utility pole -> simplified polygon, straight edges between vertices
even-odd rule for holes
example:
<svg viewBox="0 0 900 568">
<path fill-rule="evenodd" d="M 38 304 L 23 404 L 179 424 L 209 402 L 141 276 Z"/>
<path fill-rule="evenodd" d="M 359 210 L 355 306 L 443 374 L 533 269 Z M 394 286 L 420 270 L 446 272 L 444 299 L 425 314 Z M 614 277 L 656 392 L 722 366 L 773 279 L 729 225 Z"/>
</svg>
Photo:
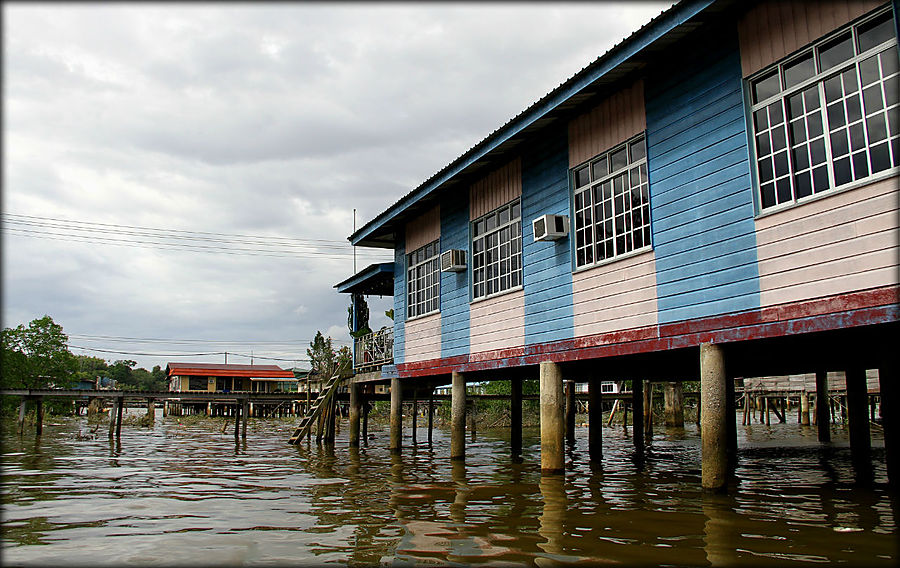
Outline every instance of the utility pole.
<svg viewBox="0 0 900 568">
<path fill-rule="evenodd" d="M 228 351 L 224 352 L 224 363 L 227 364 L 227 352 Z"/>
<path fill-rule="evenodd" d="M 356 247 L 354 244 L 353 249 L 353 274 L 356 274 L 357 269 L 356 254 Z M 353 232 L 355 235 L 356 229 L 356 207 L 353 210 Z"/>
</svg>

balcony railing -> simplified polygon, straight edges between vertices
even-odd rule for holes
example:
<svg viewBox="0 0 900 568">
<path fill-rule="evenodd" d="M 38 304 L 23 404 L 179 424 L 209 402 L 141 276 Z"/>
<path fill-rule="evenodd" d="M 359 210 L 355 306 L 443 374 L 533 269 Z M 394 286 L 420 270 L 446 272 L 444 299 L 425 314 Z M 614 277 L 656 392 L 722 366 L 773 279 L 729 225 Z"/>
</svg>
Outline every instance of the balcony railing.
<svg viewBox="0 0 900 568">
<path fill-rule="evenodd" d="M 354 350 L 354 371 L 359 373 L 378 369 L 383 365 L 393 363 L 393 328 L 384 328 L 355 339 Z"/>
</svg>

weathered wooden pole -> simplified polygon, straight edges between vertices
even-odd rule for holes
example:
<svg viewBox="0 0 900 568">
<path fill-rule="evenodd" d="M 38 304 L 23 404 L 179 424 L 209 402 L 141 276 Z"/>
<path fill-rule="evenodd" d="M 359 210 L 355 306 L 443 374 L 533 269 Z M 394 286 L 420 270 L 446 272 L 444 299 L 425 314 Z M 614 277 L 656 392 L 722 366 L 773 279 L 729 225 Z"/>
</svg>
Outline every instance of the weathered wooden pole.
<svg viewBox="0 0 900 568">
<path fill-rule="evenodd" d="M 653 395 L 653 382 L 648 381 L 644 384 L 642 409 L 643 411 L 643 419 L 644 437 L 646 443 L 652 441 L 652 419 L 653 413 L 652 409 Z"/>
<path fill-rule="evenodd" d="M 390 396 L 390 435 L 389 448 L 392 453 L 400 453 L 402 445 L 402 388 L 400 379 L 395 377 L 391 379 Z"/>
<path fill-rule="evenodd" d="M 709 491 L 722 491 L 725 487 L 728 460 L 727 451 L 728 444 L 726 423 L 727 417 L 727 378 L 723 351 L 720 345 L 704 342 L 700 347 L 700 374 L 701 404 L 703 411 L 701 422 L 702 474 L 702 489 Z"/>
<path fill-rule="evenodd" d="M 511 454 L 516 457 L 522 454 L 522 378 L 515 377 L 510 380 L 510 436 Z"/>
<path fill-rule="evenodd" d="M 364 399 L 362 403 L 362 437 L 363 443 L 366 447 L 368 444 L 368 418 L 370 407 L 370 403 Z"/>
<path fill-rule="evenodd" d="M 151 398 L 147 398 L 147 416 L 149 420 L 149 425 L 153 425 L 155 421 L 155 399 Z"/>
<path fill-rule="evenodd" d="M 643 420 L 644 410 L 643 405 L 644 397 L 643 393 L 644 387 L 644 380 L 636 378 L 632 380 L 632 435 L 635 451 L 639 454 L 643 454 L 644 450 L 644 429 Z"/>
<path fill-rule="evenodd" d="M 665 425 L 668 427 L 676 427 L 680 428 L 684 427 L 684 412 L 683 383 L 671 381 L 664 384 L 664 390 Z"/>
<path fill-rule="evenodd" d="M 349 412 L 349 447 L 360 447 L 360 398 L 359 393 L 360 387 L 359 383 L 350 383 L 349 390 L 349 403 L 350 407 Z"/>
<path fill-rule="evenodd" d="M 565 402 L 562 374 L 559 365 L 551 361 L 541 361 L 540 366 L 540 417 L 541 439 L 541 474 L 551 474 L 564 472 Z"/>
<path fill-rule="evenodd" d="M 433 387 L 429 389 L 428 412 L 428 418 L 427 425 L 428 429 L 427 438 L 429 448 L 433 447 L 432 446 L 433 440 L 433 426 L 434 404 L 434 391 Z"/>
<path fill-rule="evenodd" d="M 771 424 L 770 419 L 770 410 L 769 406 L 770 402 L 770 398 L 767 396 L 764 397 L 764 402 L 765 422 L 768 427 Z"/>
<path fill-rule="evenodd" d="M 36 417 L 35 421 L 36 431 L 36 435 L 39 436 L 42 434 L 43 408 L 43 397 L 35 397 L 36 409 Z"/>
<path fill-rule="evenodd" d="M 602 459 L 602 402 L 601 381 L 597 379 L 589 381 L 588 420 L 588 430 L 589 461 L 592 463 L 601 463 Z"/>
<path fill-rule="evenodd" d="M 823 443 L 830 443 L 830 428 L 831 414 L 829 400 L 827 374 L 826 370 L 817 370 L 815 375 L 816 389 L 816 423 L 818 436 L 818 440 Z"/>
<path fill-rule="evenodd" d="M 417 389 L 413 388 L 413 393 L 412 420 L 412 446 L 415 448 L 417 444 L 418 413 L 419 411 L 417 393 Z"/>
<path fill-rule="evenodd" d="M 247 433 L 247 428 L 249 417 L 249 399 L 242 399 L 241 410 L 241 438 L 246 441 Z"/>
<path fill-rule="evenodd" d="M 869 424 L 867 409 L 867 385 L 865 369 L 859 365 L 854 365 L 846 371 L 847 404 L 849 423 L 849 434 L 852 460 L 858 464 L 865 464 L 870 458 L 870 452 L 871 446 Z"/>
<path fill-rule="evenodd" d="M 570 444 L 575 444 L 576 405 L 575 396 L 575 381 L 565 381 L 565 441 Z"/>
<path fill-rule="evenodd" d="M 18 420 L 18 432 L 19 436 L 22 436 L 24 431 L 24 425 L 27 409 L 28 397 L 22 397 L 20 403 L 19 407 Z"/>
<path fill-rule="evenodd" d="M 895 482 L 900 481 L 900 431 L 898 431 L 898 413 L 900 413 L 900 391 L 897 362 L 892 359 L 883 361 L 879 368 L 879 380 L 880 386 L 882 426 L 883 430 L 888 480 Z"/>
<path fill-rule="evenodd" d="M 465 429 L 466 407 L 466 383 L 464 375 L 454 370 L 451 377 L 451 437 L 450 458 L 460 460 L 465 459 Z"/>
<path fill-rule="evenodd" d="M 236 399 L 234 409 L 234 440 L 236 444 L 239 443 L 239 439 L 240 435 L 242 402 L 240 399 Z"/>
<path fill-rule="evenodd" d="M 109 410 L 109 427 L 108 438 L 113 439 L 115 435 L 116 427 L 116 408 L 114 403 Z"/>
<path fill-rule="evenodd" d="M 116 421 L 116 430 L 115 435 L 118 440 L 121 434 L 121 428 L 123 420 L 124 404 L 124 396 L 119 396 L 116 400 L 116 412 L 117 416 Z"/>
<path fill-rule="evenodd" d="M 810 426 L 810 400 L 808 391 L 802 390 L 800 397 L 800 425 Z"/>
</svg>

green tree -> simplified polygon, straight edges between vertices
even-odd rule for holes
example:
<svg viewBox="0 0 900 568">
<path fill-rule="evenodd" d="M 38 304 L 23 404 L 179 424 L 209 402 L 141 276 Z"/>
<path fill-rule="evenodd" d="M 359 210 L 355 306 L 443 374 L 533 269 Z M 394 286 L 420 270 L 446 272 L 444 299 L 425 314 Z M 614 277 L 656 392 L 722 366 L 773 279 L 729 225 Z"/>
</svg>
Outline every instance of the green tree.
<svg viewBox="0 0 900 568">
<path fill-rule="evenodd" d="M 134 373 L 133 370 L 137 363 L 132 360 L 118 360 L 108 367 L 107 377 L 115 381 L 116 388 L 128 390 L 136 390 L 137 385 L 133 377 Z"/>
<path fill-rule="evenodd" d="M 307 350 L 307 354 L 310 360 L 311 373 L 323 376 L 331 376 L 338 371 L 343 375 L 349 374 L 352 370 L 352 353 L 348 347 L 344 346 L 336 353 L 333 348 L 331 337 L 324 337 L 321 332 L 317 331 L 315 338 Z"/>
<path fill-rule="evenodd" d="M 3 367 L 0 373 L 0 380 L 4 388 L 64 388 L 72 385 L 77 364 L 75 356 L 68 349 L 68 338 L 63 331 L 62 326 L 54 322 L 50 316 L 45 316 L 31 321 L 27 327 L 21 324 L 15 328 L 5 328 L 2 333 L 2 359 Z"/>
</svg>

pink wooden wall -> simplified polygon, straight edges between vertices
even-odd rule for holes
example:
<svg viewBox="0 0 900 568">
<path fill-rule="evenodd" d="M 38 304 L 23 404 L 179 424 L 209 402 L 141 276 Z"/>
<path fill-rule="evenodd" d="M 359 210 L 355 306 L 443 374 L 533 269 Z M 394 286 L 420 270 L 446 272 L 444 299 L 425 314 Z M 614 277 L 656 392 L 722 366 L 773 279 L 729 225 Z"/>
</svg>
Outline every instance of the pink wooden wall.
<svg viewBox="0 0 900 568">
<path fill-rule="evenodd" d="M 765 307 L 898 284 L 900 249 L 898 234 L 898 177 L 893 177 L 858 188 L 834 194 L 825 198 L 759 218 L 756 222 L 761 307 Z"/>
<path fill-rule="evenodd" d="M 470 353 L 474 354 L 480 352 L 524 346 L 524 290 L 513 292 L 473 303 L 470 307 Z"/>
<path fill-rule="evenodd" d="M 872 10 L 887 3 L 877 0 L 839 0 L 817 1 L 789 0 L 766 0 L 754 6 L 739 18 L 738 25 L 742 70 L 745 77 L 758 71 Z"/>
<path fill-rule="evenodd" d="M 521 160 L 517 158 L 497 169 L 471 185 L 469 190 L 470 208 L 470 219 L 475 219 L 521 196 L 522 191 L 521 178 Z"/>
<path fill-rule="evenodd" d="M 405 324 L 405 338 L 404 359 L 406 363 L 441 358 L 441 313 L 436 313 L 419 318 L 408 320 Z"/>
<path fill-rule="evenodd" d="M 439 238 L 440 236 L 440 207 L 436 206 L 419 217 L 407 223 L 406 228 L 406 252 L 409 253 Z"/>
<path fill-rule="evenodd" d="M 611 332 L 646 326 L 655 326 L 657 322 L 657 302 L 654 251 L 649 251 L 635 256 L 573 274 L 573 320 L 575 337 Z"/>
<path fill-rule="evenodd" d="M 614 93 L 602 101 L 591 110 L 570 121 L 568 128 L 569 152 L 569 166 L 574 167 L 626 140 L 646 130 L 646 120 L 643 82 L 639 80 L 631 85 Z"/>
</svg>

